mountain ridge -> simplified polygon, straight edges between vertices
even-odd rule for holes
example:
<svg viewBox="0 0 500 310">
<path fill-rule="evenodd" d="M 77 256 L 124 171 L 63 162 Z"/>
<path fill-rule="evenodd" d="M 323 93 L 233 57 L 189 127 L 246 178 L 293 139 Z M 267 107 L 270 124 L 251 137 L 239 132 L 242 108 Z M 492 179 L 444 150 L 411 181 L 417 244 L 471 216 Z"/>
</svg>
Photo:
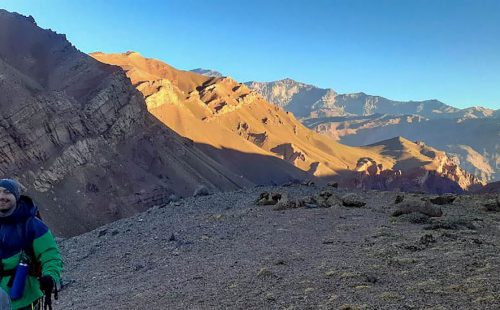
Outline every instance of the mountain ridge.
<svg viewBox="0 0 500 310">
<path fill-rule="evenodd" d="M 152 93 L 142 85 L 157 84 L 169 84 L 169 75 L 160 80 L 139 81 L 132 66 L 134 61 L 126 53 L 105 55 L 101 53 L 90 55 L 103 62 L 123 67 L 132 81 L 145 96 L 150 112 L 180 134 L 196 141 L 214 145 L 231 141 L 243 141 L 236 144 L 244 145 L 249 141 L 260 150 L 289 162 L 312 177 L 326 178 L 330 177 L 344 179 L 345 185 L 361 187 L 380 186 L 384 188 L 396 188 L 401 185 L 406 189 L 423 186 L 423 183 L 404 181 L 404 177 L 414 178 L 420 173 L 427 174 L 428 169 L 442 169 L 435 176 L 437 184 L 440 177 L 452 172 L 443 166 L 448 159 L 442 152 L 434 152 L 441 155 L 428 157 L 424 160 L 417 160 L 421 166 L 411 166 L 410 170 L 401 162 L 396 170 L 403 170 L 402 174 L 394 180 L 392 168 L 399 159 L 380 155 L 376 149 L 368 147 L 355 148 L 336 143 L 304 127 L 293 115 L 270 103 L 245 86 L 229 77 L 216 78 L 203 76 L 204 81 L 192 90 L 181 89 L 174 87 L 155 88 Z M 360 170 L 366 164 L 359 164 L 367 157 L 377 166 L 383 167 L 381 171 L 374 174 Z M 221 141 L 212 135 L 199 135 L 200 132 L 207 132 L 208 127 L 213 132 L 226 132 L 226 138 Z M 476 182 L 464 172 L 459 179 L 468 180 L 458 186 L 466 188 Z M 446 186 L 437 190 L 457 191 L 458 187 Z M 144 58 L 140 63 L 150 61 L 158 64 L 158 60 Z M 180 80 L 185 71 L 178 70 L 176 75 Z M 425 166 L 425 161 L 431 161 L 433 165 Z M 393 180 L 391 185 L 382 180 Z M 454 163 L 448 162 L 451 166 L 456 167 Z M 433 190 L 429 186 L 424 190 Z M 420 153 L 411 151 L 416 155 Z M 415 144 L 414 148 L 420 147 Z"/>
<path fill-rule="evenodd" d="M 307 83 L 299 82 L 289 78 L 270 82 L 258 82 L 252 81 L 244 83 L 248 86 L 261 94 L 269 101 L 283 107 L 291 106 L 286 109 L 300 117 L 306 118 L 311 117 L 338 116 L 383 114 L 413 114 L 423 116 L 429 118 L 437 118 L 444 116 L 453 118 L 462 117 L 489 117 L 496 114 L 500 111 L 478 106 L 459 109 L 435 99 L 431 99 L 422 101 L 401 101 L 388 99 L 384 97 L 376 95 L 369 95 L 363 92 L 340 94 L 333 89 L 329 88 L 321 88 Z M 299 92 L 309 92 L 317 95 L 312 98 L 294 98 L 294 96 L 301 96 Z M 355 108 L 348 106 L 355 104 L 359 106 Z M 398 108 L 404 110 L 399 112 L 393 110 Z M 308 108 L 302 110 L 298 109 L 305 106 Z M 377 103 L 380 107 L 376 107 Z"/>
</svg>

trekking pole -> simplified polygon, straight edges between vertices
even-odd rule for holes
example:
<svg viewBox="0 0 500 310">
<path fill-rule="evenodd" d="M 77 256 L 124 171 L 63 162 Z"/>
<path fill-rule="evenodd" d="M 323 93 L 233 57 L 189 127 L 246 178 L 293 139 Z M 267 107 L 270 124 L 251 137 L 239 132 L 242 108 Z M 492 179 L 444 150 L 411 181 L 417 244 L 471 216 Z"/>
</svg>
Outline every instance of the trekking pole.
<svg viewBox="0 0 500 310">
<path fill-rule="evenodd" d="M 51 277 L 52 283 L 52 284 L 49 289 L 44 290 L 44 294 L 43 303 L 42 305 L 44 310 L 52 310 L 52 293 L 54 293 L 54 299 L 57 300 L 58 298 L 58 292 L 57 285 L 53 279 Z"/>
</svg>

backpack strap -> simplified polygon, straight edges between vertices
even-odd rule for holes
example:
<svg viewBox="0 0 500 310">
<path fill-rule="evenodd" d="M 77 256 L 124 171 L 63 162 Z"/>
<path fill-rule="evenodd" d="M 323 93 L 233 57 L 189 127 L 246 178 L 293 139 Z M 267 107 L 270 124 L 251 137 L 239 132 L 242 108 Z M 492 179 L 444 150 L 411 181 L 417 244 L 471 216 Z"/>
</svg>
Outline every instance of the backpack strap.
<svg viewBox="0 0 500 310">
<path fill-rule="evenodd" d="M 33 236 L 30 235 L 30 225 L 33 221 L 35 217 L 29 217 L 24 223 L 23 225 L 17 225 L 17 230 L 18 234 L 21 238 L 22 244 L 21 255 L 25 255 L 25 258 L 27 258 L 30 269 L 29 270 L 29 274 L 33 276 L 40 276 L 41 270 L 35 256 L 33 245 Z"/>
</svg>

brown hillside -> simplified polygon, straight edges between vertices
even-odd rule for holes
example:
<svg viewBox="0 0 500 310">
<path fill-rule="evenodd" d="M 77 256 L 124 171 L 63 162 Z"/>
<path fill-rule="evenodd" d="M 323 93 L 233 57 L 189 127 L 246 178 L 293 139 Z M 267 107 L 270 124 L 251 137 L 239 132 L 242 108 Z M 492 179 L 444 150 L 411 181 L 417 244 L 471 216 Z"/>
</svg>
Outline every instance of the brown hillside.
<svg viewBox="0 0 500 310">
<path fill-rule="evenodd" d="M 168 73 L 160 79 L 142 81 L 143 73 L 139 78 L 134 64 L 148 62 L 157 63 L 157 60 L 149 59 L 138 60 L 138 53 L 111 54 L 95 53 L 90 55 L 98 60 L 110 64 L 122 66 L 133 83 L 145 96 L 149 111 L 168 126 L 180 134 L 195 141 L 219 147 L 235 148 L 241 151 L 268 154 L 288 160 L 296 166 L 314 176 L 323 177 L 336 175 L 339 170 L 353 169 L 360 157 L 372 156 L 383 162 L 387 161 L 369 150 L 350 147 L 334 142 L 306 128 L 289 113 L 269 103 L 245 86 L 228 77 L 218 78 L 211 78 L 200 75 L 200 84 L 191 91 L 186 91 L 176 86 L 169 77 L 175 74 L 177 83 L 183 85 L 193 81 L 194 73 L 178 70 L 176 74 Z M 157 85 L 155 93 L 151 91 L 151 85 Z M 141 68 L 149 67 L 143 64 Z"/>
<path fill-rule="evenodd" d="M 271 104 L 243 84 L 239 83 L 228 77 L 208 77 L 185 71 L 177 70 L 165 64 L 162 68 L 151 73 L 143 71 L 150 67 L 160 68 L 158 60 L 144 58 L 137 53 L 128 52 L 123 54 L 114 54 L 94 53 L 90 55 L 96 59 L 105 63 L 121 66 L 127 73 L 132 82 L 145 96 L 149 111 L 165 124 L 180 134 L 196 142 L 220 148 L 225 148 L 265 155 L 271 155 L 282 159 L 305 171 L 312 177 L 341 180 L 347 184 L 362 187 L 371 186 L 387 188 L 400 188 L 402 182 L 393 182 L 393 173 L 399 173 L 401 178 L 413 178 L 417 172 L 425 174 L 429 171 L 435 172 L 438 178 L 445 177 L 448 182 L 460 184 L 453 190 L 465 189 L 476 182 L 467 176 L 465 181 L 462 176 L 450 176 L 448 172 L 443 170 L 446 154 L 429 151 L 426 157 L 418 150 L 418 146 L 401 145 L 398 152 L 387 152 L 379 145 L 368 147 L 351 147 L 338 143 L 303 126 L 291 113 Z M 385 178 L 382 185 L 376 185 L 370 180 L 374 175 L 370 172 L 363 170 L 367 159 L 377 167 L 375 174 L 378 178 Z M 402 187 L 406 189 L 423 186 L 419 181 Z M 369 178 L 359 178 L 361 174 L 368 174 Z M 218 158 L 219 162 L 224 164 L 225 158 Z M 170 79 L 175 75 L 175 80 Z"/>
</svg>

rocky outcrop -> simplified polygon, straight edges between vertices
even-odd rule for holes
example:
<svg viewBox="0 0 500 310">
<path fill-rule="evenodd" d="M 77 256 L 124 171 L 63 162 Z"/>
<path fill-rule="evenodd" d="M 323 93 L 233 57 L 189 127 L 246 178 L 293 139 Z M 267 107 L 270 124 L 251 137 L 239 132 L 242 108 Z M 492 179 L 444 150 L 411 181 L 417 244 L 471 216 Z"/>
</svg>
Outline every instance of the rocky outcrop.
<svg viewBox="0 0 500 310">
<path fill-rule="evenodd" d="M 370 158 L 360 158 L 356 166 L 357 175 L 354 180 L 354 186 L 358 188 L 367 189 L 417 191 L 423 191 L 433 193 L 457 193 L 476 190 L 484 185 L 480 180 L 460 167 L 454 158 L 448 156 L 443 152 L 432 148 L 421 142 L 412 142 L 401 137 L 397 137 L 371 145 L 371 147 L 383 147 L 381 154 L 393 159 L 396 164 L 391 166 L 385 166 Z"/>
</svg>

